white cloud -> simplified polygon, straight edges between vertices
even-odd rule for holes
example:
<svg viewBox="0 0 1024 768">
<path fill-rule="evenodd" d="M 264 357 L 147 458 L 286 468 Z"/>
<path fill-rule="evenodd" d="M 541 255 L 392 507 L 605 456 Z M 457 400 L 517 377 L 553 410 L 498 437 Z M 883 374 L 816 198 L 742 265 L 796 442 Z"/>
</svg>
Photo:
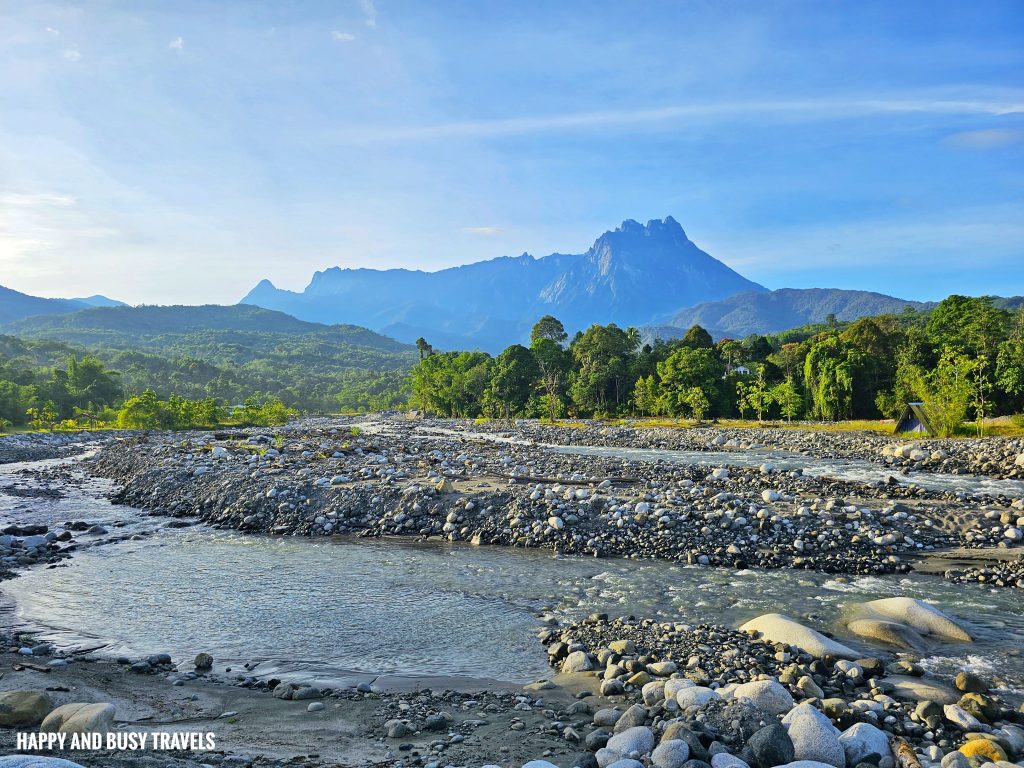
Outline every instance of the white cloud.
<svg viewBox="0 0 1024 768">
<path fill-rule="evenodd" d="M 372 0 L 358 0 L 364 16 L 364 22 L 366 26 L 372 28 L 376 27 L 377 11 Z"/>
<path fill-rule="evenodd" d="M 947 137 L 947 144 L 973 149 L 991 149 L 1024 142 L 1024 131 L 1009 129 L 985 129 L 956 133 Z"/>
<path fill-rule="evenodd" d="M 491 226 L 480 226 L 476 227 L 463 227 L 461 231 L 471 234 L 483 236 L 493 236 L 499 234 L 504 231 L 500 228 Z"/>
<path fill-rule="evenodd" d="M 184 41 L 182 37 L 178 36 L 171 41 L 168 46 L 170 50 L 174 50 L 179 51 L 183 50 L 184 46 Z"/>
<path fill-rule="evenodd" d="M 350 33 L 337 30 L 331 31 L 331 36 L 335 41 L 346 42 L 350 42 L 355 40 L 355 35 Z"/>
<path fill-rule="evenodd" d="M 45 30 L 47 33 L 53 36 L 60 36 L 60 30 L 52 27 L 46 27 Z"/>
<path fill-rule="evenodd" d="M 76 62 L 80 60 L 81 56 L 80 52 L 76 49 L 68 49 L 63 52 L 63 57 L 67 60 L 72 62 Z"/>
<path fill-rule="evenodd" d="M 662 107 L 650 109 L 610 110 L 531 117 L 518 117 L 490 120 L 476 120 L 430 125 L 347 131 L 346 137 L 365 140 L 399 140 L 462 138 L 483 138 L 497 136 L 531 134 L 578 129 L 594 129 L 653 125 L 701 119 L 725 119 L 756 116 L 771 118 L 812 121 L 895 114 L 986 115 L 998 116 L 1024 113 L 1024 95 L 1015 93 L 1011 98 L 966 100 L 903 98 L 879 99 L 810 99 L 722 102 Z"/>
</svg>

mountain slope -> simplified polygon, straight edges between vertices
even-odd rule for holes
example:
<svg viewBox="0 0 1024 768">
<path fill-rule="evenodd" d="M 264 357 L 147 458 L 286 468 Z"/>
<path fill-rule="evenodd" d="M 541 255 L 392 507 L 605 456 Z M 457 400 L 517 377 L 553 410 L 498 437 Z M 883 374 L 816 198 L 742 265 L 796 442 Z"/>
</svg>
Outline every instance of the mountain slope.
<svg viewBox="0 0 1024 768">
<path fill-rule="evenodd" d="M 717 338 L 741 338 L 754 333 L 762 334 L 775 333 L 805 324 L 823 322 L 831 314 L 839 320 L 852 320 L 871 315 L 901 313 L 905 308 L 926 309 L 932 304 L 906 300 L 868 291 L 816 288 L 812 289 L 781 289 L 768 292 L 750 292 L 740 293 L 723 300 L 703 303 L 683 310 L 661 323 L 655 323 L 645 329 L 647 335 L 666 339 L 680 336 L 694 324 L 701 325 Z"/>
<path fill-rule="evenodd" d="M 336 357 L 346 350 L 406 357 L 412 354 L 412 347 L 363 328 L 347 325 L 330 326 L 299 320 L 284 313 L 246 305 L 225 306 L 207 305 L 203 306 L 156 306 L 91 308 L 70 314 L 33 317 L 6 324 L 0 330 L 23 338 L 50 339 L 89 346 L 104 346 L 116 348 L 136 348 L 196 356 L 206 359 L 244 361 L 277 351 L 287 354 L 287 347 L 299 343 L 334 346 Z"/>
<path fill-rule="evenodd" d="M 438 345 L 475 347 L 496 351 L 514 342 L 525 340 L 533 323 L 544 314 L 556 314 L 571 332 L 596 323 L 639 324 L 701 300 L 723 298 L 739 291 L 764 290 L 697 248 L 671 216 L 663 221 L 651 221 L 645 226 L 629 219 L 616 231 L 604 233 L 584 255 L 553 254 L 539 259 L 531 256 L 504 257 L 435 272 L 333 268 L 317 273 L 303 292 L 283 291 L 264 279 L 241 302 L 283 311 L 307 321 L 357 323 L 410 342 L 421 336 Z"/>
<path fill-rule="evenodd" d="M 70 313 L 83 309 L 87 305 L 73 300 L 44 298 L 32 296 L 7 288 L 0 286 L 0 323 L 8 322 L 29 316 Z"/>
</svg>

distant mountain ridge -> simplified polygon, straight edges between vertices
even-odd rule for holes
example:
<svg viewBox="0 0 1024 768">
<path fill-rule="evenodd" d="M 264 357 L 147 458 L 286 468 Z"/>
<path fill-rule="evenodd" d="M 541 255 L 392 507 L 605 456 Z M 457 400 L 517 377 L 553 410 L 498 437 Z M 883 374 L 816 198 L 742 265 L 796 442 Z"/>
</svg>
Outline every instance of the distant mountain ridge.
<svg viewBox="0 0 1024 768">
<path fill-rule="evenodd" d="M 722 300 L 702 303 L 682 310 L 664 321 L 647 326 L 644 330 L 646 336 L 665 339 L 681 337 L 687 329 L 696 324 L 705 328 L 716 338 L 742 338 L 752 334 L 776 333 L 810 323 L 824 322 L 830 314 L 843 321 L 851 321 L 865 316 L 900 313 L 907 307 L 918 310 L 932 308 L 934 303 L 905 300 L 870 291 L 814 288 L 810 289 L 781 289 L 765 292 L 743 292 Z"/>
<path fill-rule="evenodd" d="M 35 297 L 0 285 L 0 323 L 5 323 L 28 317 L 39 315 L 52 315 L 72 313 L 94 306 L 115 306 L 124 304 L 99 295 L 81 299 L 66 299 Z"/>
<path fill-rule="evenodd" d="M 409 343 L 421 335 L 439 347 L 474 347 L 495 351 L 528 337 L 530 327 L 543 314 L 555 314 L 570 331 L 584 329 L 593 323 L 616 323 L 621 326 L 640 325 L 700 301 L 725 298 L 741 291 L 766 291 L 764 287 L 749 280 L 695 246 L 673 217 L 641 223 L 628 219 L 619 228 L 601 235 L 587 252 L 575 255 L 557 253 L 537 259 L 531 256 L 503 257 L 434 272 L 333 268 L 317 273 L 303 292 L 283 291 L 264 279 L 240 302 L 278 310 L 313 322 L 347 322 L 365 326 Z"/>
</svg>

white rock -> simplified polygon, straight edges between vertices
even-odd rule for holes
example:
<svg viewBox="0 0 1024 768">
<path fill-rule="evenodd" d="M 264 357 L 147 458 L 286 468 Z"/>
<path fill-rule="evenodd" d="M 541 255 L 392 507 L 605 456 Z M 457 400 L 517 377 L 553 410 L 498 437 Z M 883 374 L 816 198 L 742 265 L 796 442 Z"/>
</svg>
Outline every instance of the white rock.
<svg viewBox="0 0 1024 768">
<path fill-rule="evenodd" d="M 676 695 L 676 701 L 682 709 L 702 706 L 712 700 L 720 698 L 716 691 L 709 688 L 697 686 L 679 690 Z"/>
<path fill-rule="evenodd" d="M 69 703 L 61 706 L 53 710 L 43 721 L 40 727 L 40 732 L 76 733 L 101 732 L 107 732 L 113 730 L 113 724 L 115 709 L 114 704 L 104 703 Z"/>
<path fill-rule="evenodd" d="M 651 756 L 651 763 L 656 768 L 681 768 L 689 758 L 689 747 L 686 741 L 673 739 L 668 741 L 663 742 L 655 748 Z"/>
<path fill-rule="evenodd" d="M 871 614 L 894 620 L 911 627 L 922 634 L 932 635 L 965 642 L 971 642 L 972 638 L 956 621 L 934 606 L 917 599 L 905 597 L 894 597 L 870 601 L 863 604 L 863 610 Z"/>
<path fill-rule="evenodd" d="M 655 738 L 651 729 L 645 726 L 635 726 L 614 734 L 607 742 L 607 748 L 623 756 L 627 756 L 635 752 L 645 756 L 651 752 L 655 744 Z"/>
<path fill-rule="evenodd" d="M 758 631 L 769 641 L 798 646 L 811 655 L 818 657 L 829 655 L 851 659 L 861 658 L 861 654 L 782 614 L 773 613 L 763 615 L 747 622 L 740 627 L 740 631 Z"/>
<path fill-rule="evenodd" d="M 807 760 L 821 762 L 839 768 L 846 768 L 846 759 L 843 747 L 839 741 L 839 732 L 824 714 L 809 704 L 800 704 L 781 720 L 793 742 L 795 755 L 798 760 Z"/>
<path fill-rule="evenodd" d="M 775 680 L 760 680 L 738 685 L 733 692 L 733 697 L 737 699 L 745 699 L 749 700 L 766 713 L 776 715 L 787 713 L 792 709 L 795 703 L 792 696 L 786 688 Z"/>
<path fill-rule="evenodd" d="M 847 729 L 838 737 L 846 756 L 847 765 L 854 766 L 870 754 L 874 753 L 882 757 L 891 757 L 892 753 L 887 735 L 875 726 L 867 723 L 859 722 Z"/>
</svg>

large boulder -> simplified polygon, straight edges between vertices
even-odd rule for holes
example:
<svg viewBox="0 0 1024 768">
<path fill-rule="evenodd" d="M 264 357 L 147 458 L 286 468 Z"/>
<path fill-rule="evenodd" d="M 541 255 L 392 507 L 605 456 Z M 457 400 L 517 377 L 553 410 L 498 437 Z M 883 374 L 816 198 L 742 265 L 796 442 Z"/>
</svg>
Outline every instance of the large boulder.
<svg viewBox="0 0 1024 768">
<path fill-rule="evenodd" d="M 654 750 L 651 756 L 651 761 L 653 768 L 681 768 L 688 761 L 690 752 L 687 742 L 683 740 L 675 739 L 667 741 L 662 741 Z"/>
<path fill-rule="evenodd" d="M 917 599 L 905 597 L 895 597 L 870 601 L 861 605 L 862 616 L 888 619 L 907 626 L 923 635 L 929 635 L 962 642 L 972 642 L 971 635 L 952 618 L 934 606 Z"/>
<path fill-rule="evenodd" d="M 798 761 L 814 761 L 827 764 L 837 768 L 846 768 L 846 756 L 842 745 L 839 740 L 839 731 L 824 714 L 809 704 L 801 704 L 793 709 L 782 721 L 793 744 L 795 756 Z"/>
<path fill-rule="evenodd" d="M 889 675 L 880 680 L 892 686 L 892 696 L 909 701 L 932 701 L 942 704 L 954 704 L 960 699 L 960 693 L 950 686 L 940 681 L 927 678 L 921 678 L 904 675 Z"/>
<path fill-rule="evenodd" d="M 59 758 L 32 755 L 8 755 L 10 756 L 0 757 L 0 768 L 85 768 L 79 764 Z"/>
<path fill-rule="evenodd" d="M 40 724 L 53 708 L 52 702 L 46 694 L 32 691 L 11 691 L 0 694 L 0 726 L 14 728 L 34 727 Z"/>
<path fill-rule="evenodd" d="M 843 748 L 848 766 L 855 766 L 871 755 L 876 755 L 880 757 L 891 757 L 892 753 L 887 736 L 884 732 L 875 726 L 868 723 L 860 722 L 845 730 L 839 737 L 839 741 Z"/>
<path fill-rule="evenodd" d="M 785 687 L 775 680 L 760 680 L 738 685 L 732 692 L 733 698 L 749 700 L 760 709 L 768 714 L 779 715 L 789 712 L 795 704 L 793 697 Z"/>
<path fill-rule="evenodd" d="M 767 768 L 791 762 L 795 759 L 795 751 L 793 743 L 784 726 L 778 723 L 773 723 L 758 730 L 748 739 L 742 755 L 745 761 L 755 768 Z"/>
<path fill-rule="evenodd" d="M 688 688 L 684 688 L 678 691 L 676 695 L 676 700 L 681 709 L 685 710 L 691 708 L 700 707 L 712 700 L 721 698 L 717 692 L 709 688 L 698 686 Z"/>
<path fill-rule="evenodd" d="M 906 650 L 923 650 L 929 647 L 928 641 L 915 630 L 909 626 L 896 622 L 878 619 L 860 618 L 847 623 L 847 628 L 857 636 L 862 637 Z"/>
<path fill-rule="evenodd" d="M 636 726 L 615 734 L 608 741 L 607 748 L 623 756 L 636 752 L 643 755 L 649 754 L 654 747 L 655 737 L 651 729 L 645 726 Z"/>
<path fill-rule="evenodd" d="M 105 732 L 113 730 L 115 709 L 113 704 L 105 703 L 71 703 L 56 708 L 44 719 L 40 727 L 41 732 L 73 733 Z"/>
<path fill-rule="evenodd" d="M 814 656 L 821 657 L 828 655 L 854 660 L 864 655 L 844 645 L 782 614 L 773 613 L 760 616 L 747 622 L 740 627 L 740 631 L 758 632 L 771 642 L 797 646 Z"/>
</svg>

